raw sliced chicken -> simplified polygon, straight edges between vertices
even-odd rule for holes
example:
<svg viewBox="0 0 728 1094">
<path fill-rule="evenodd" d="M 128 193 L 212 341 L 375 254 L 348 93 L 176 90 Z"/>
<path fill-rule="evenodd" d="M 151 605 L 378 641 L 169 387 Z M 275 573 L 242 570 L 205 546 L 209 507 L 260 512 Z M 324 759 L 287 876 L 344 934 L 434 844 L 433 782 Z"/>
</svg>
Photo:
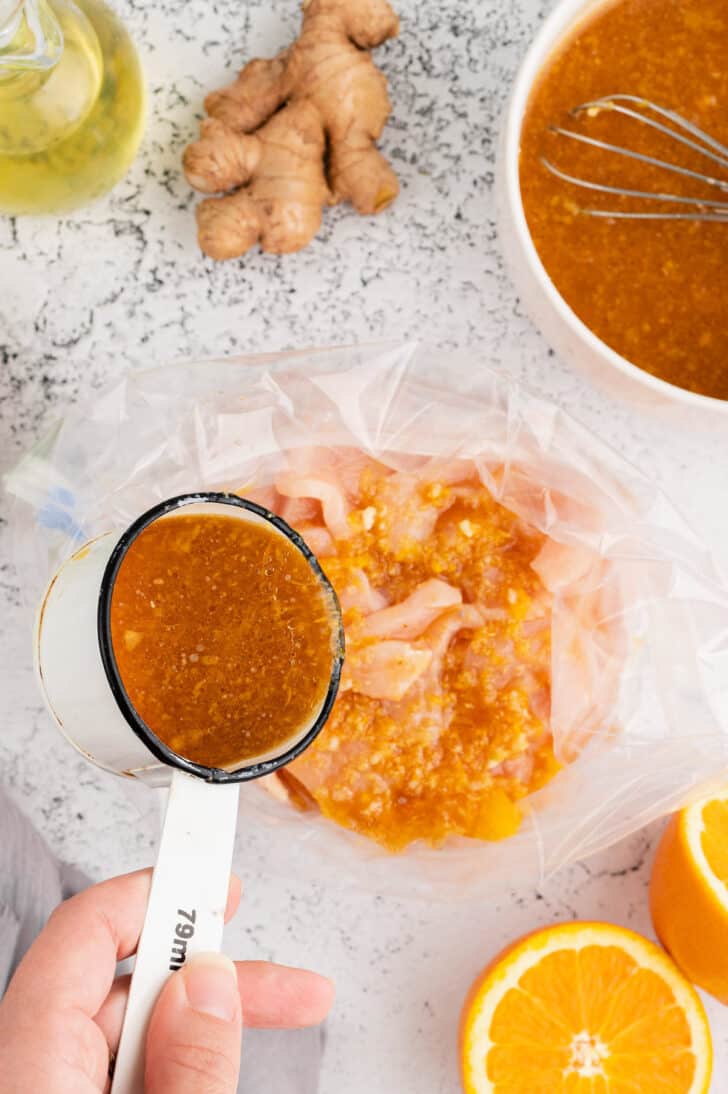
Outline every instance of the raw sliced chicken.
<svg viewBox="0 0 728 1094">
<path fill-rule="evenodd" d="M 319 501 L 312 498 L 297 498 L 287 497 L 282 499 L 278 513 L 286 522 L 295 527 L 304 524 L 312 524 L 322 521 L 322 509 Z"/>
<path fill-rule="evenodd" d="M 441 515 L 456 500 L 454 495 L 440 483 L 425 484 L 416 474 L 394 474 L 382 483 L 375 506 L 376 524 L 385 545 L 396 552 L 410 544 L 421 544 L 430 538 Z"/>
<path fill-rule="evenodd" d="M 274 772 L 270 774 L 262 777 L 258 781 L 258 785 L 274 798 L 278 801 L 288 804 L 290 801 L 290 796 L 282 781 L 278 777 L 278 773 Z"/>
<path fill-rule="evenodd" d="M 371 698 L 396 701 L 401 700 L 408 690 L 430 665 L 433 655 L 430 650 L 417 648 L 409 643 L 401 641 L 383 641 L 351 651 L 346 660 L 342 680 L 342 690 L 349 688 Z"/>
<path fill-rule="evenodd" d="M 297 528 L 309 548 L 319 559 L 330 557 L 336 555 L 336 548 L 335 543 L 328 529 L 320 526 L 306 526 L 304 525 Z"/>
<path fill-rule="evenodd" d="M 456 458 L 445 461 L 438 459 L 428 460 L 417 472 L 419 479 L 428 484 L 437 483 L 448 486 L 453 486 L 471 481 L 478 482 L 477 471 L 472 460 Z"/>
<path fill-rule="evenodd" d="M 391 474 L 391 469 L 387 468 L 380 462 L 358 449 L 352 448 L 340 448 L 331 450 L 333 459 L 333 468 L 339 481 L 351 499 L 358 499 L 363 479 L 369 476 L 379 478 L 386 477 Z"/>
<path fill-rule="evenodd" d="M 317 475 L 302 475 L 292 471 L 280 473 L 275 485 L 278 491 L 284 498 L 303 499 L 317 499 L 321 504 L 325 523 L 332 536 L 336 539 L 347 539 L 351 533 L 348 521 L 348 517 L 352 507 L 340 483 L 332 473 L 322 472 Z"/>
<path fill-rule="evenodd" d="M 477 607 L 473 605 L 463 605 L 457 609 L 449 611 L 428 629 L 424 636 L 424 640 L 431 651 L 432 657 L 430 672 L 433 676 L 441 674 L 445 657 L 453 640 L 461 630 L 474 630 L 481 626 L 483 621 L 481 614 Z"/>
<path fill-rule="evenodd" d="M 245 499 L 252 501 L 273 513 L 280 514 L 282 500 L 274 486 L 263 487 L 251 486 L 242 487 L 238 492 Z"/>
<path fill-rule="evenodd" d="M 552 540 L 546 540 L 532 564 L 533 568 L 547 589 L 554 591 L 564 586 L 572 585 L 578 580 L 584 577 L 599 559 L 595 553 L 582 546 L 562 544 Z"/>
<path fill-rule="evenodd" d="M 428 746 L 436 744 L 441 734 L 448 729 L 458 704 L 448 700 L 444 693 L 442 677 L 446 657 L 453 642 L 461 631 L 474 630 L 483 624 L 478 609 L 471 605 L 461 605 L 445 611 L 425 632 L 417 643 L 417 647 L 428 650 L 431 657 L 428 667 L 413 684 L 398 703 L 388 707 L 388 712 L 398 724 L 406 725 Z"/>
<path fill-rule="evenodd" d="M 263 777 L 257 780 L 259 786 L 279 802 L 291 805 L 301 811 L 308 811 L 316 809 L 316 802 L 304 785 L 286 767 Z"/>
<path fill-rule="evenodd" d="M 386 609 L 387 601 L 385 596 L 373 588 L 365 572 L 359 568 L 354 568 L 349 572 L 347 584 L 338 590 L 338 598 L 343 612 L 356 611 L 370 619 L 366 622 L 377 616 L 370 613 L 381 613 L 381 609 Z"/>
<path fill-rule="evenodd" d="M 462 595 L 459 590 L 437 579 L 432 579 L 422 583 L 402 602 L 372 613 L 356 629 L 356 638 L 395 638 L 412 640 L 418 638 L 442 612 L 462 603 Z"/>
</svg>

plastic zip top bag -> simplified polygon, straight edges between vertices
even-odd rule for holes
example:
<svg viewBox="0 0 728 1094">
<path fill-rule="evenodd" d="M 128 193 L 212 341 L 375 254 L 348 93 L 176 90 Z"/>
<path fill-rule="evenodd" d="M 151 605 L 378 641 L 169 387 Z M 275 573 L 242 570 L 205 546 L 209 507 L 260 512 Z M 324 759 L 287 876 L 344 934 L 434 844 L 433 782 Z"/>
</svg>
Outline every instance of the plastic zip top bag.
<svg viewBox="0 0 728 1094">
<path fill-rule="evenodd" d="M 16 562 L 29 602 L 35 604 L 56 568 L 86 540 L 128 524 L 162 498 L 194 490 L 227 489 L 261 501 L 296 526 L 318 556 L 341 599 L 347 636 L 347 662 L 333 718 L 312 748 L 273 784 L 251 786 L 242 797 L 248 824 L 263 830 L 275 868 L 316 878 L 349 877 L 376 891 L 452 898 L 504 883 L 534 879 L 613 843 L 719 781 L 728 763 L 728 594 L 702 545 L 650 479 L 559 410 L 483 367 L 477 356 L 452 354 L 403 343 L 186 363 L 132 373 L 70 413 L 8 476 Z"/>
</svg>

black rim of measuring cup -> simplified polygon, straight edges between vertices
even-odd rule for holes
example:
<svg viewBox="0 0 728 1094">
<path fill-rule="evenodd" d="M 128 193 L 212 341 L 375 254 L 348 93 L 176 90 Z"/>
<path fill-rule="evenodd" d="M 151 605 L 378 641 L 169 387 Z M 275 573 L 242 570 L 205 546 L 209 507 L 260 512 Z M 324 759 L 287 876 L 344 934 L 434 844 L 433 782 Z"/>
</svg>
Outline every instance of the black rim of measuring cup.
<svg viewBox="0 0 728 1094">
<path fill-rule="evenodd" d="M 326 723 L 338 691 L 344 656 L 344 635 L 342 619 L 336 595 L 317 559 L 302 537 L 281 518 L 254 502 L 234 494 L 219 492 L 197 492 L 177 496 L 161 502 L 140 516 L 121 536 L 108 561 L 102 579 L 98 607 L 97 626 L 100 655 L 111 690 L 124 718 L 154 756 L 163 763 L 183 770 L 208 782 L 223 783 L 250 781 L 270 773 L 292 761 L 310 745 Z M 337 629 L 337 650 L 334 654 L 329 687 L 320 713 L 307 733 L 284 753 L 271 759 L 245 765 L 233 771 L 201 765 L 176 753 L 158 738 L 137 712 L 122 681 L 111 642 L 111 605 L 114 586 L 120 567 L 129 548 L 142 531 L 159 518 L 190 505 L 200 503 L 227 504 L 250 511 L 278 529 L 305 557 L 336 609 Z"/>
</svg>

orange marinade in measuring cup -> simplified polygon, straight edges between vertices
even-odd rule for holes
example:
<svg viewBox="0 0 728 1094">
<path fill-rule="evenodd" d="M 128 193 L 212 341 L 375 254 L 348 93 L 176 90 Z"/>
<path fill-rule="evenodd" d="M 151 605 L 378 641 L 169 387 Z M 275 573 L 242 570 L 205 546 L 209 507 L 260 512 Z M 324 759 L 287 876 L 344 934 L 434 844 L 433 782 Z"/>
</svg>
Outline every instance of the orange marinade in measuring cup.
<svg viewBox="0 0 728 1094">
<path fill-rule="evenodd" d="M 150 730 L 177 754 L 208 767 L 231 768 L 277 749 L 317 715 L 325 700 L 335 656 L 331 606 L 321 582 L 302 551 L 271 526 L 232 516 L 189 514 L 159 518 L 140 533 L 127 550 L 116 577 L 111 604 L 111 638 L 119 674 L 131 702 Z"/>
</svg>

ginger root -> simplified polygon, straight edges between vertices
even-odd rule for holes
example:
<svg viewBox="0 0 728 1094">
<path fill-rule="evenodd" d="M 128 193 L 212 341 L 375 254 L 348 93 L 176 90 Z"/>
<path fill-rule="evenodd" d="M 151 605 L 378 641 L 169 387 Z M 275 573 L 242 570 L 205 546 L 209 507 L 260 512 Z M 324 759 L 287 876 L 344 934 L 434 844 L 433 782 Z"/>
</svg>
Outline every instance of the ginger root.
<svg viewBox="0 0 728 1094">
<path fill-rule="evenodd" d="M 204 200 L 197 207 L 198 238 L 202 251 L 215 260 L 239 257 L 258 242 L 264 251 L 283 254 L 304 248 L 319 230 L 323 205 L 350 201 L 361 214 L 377 213 L 390 204 L 400 191 L 395 173 L 375 146 L 391 110 L 385 77 L 375 66 L 368 51 L 399 33 L 399 20 L 386 0 L 304 0 L 302 30 L 296 42 L 273 59 L 250 61 L 230 86 L 207 95 L 200 139 L 186 148 L 183 163 L 188 182 L 200 192 L 225 195 Z"/>
</svg>

